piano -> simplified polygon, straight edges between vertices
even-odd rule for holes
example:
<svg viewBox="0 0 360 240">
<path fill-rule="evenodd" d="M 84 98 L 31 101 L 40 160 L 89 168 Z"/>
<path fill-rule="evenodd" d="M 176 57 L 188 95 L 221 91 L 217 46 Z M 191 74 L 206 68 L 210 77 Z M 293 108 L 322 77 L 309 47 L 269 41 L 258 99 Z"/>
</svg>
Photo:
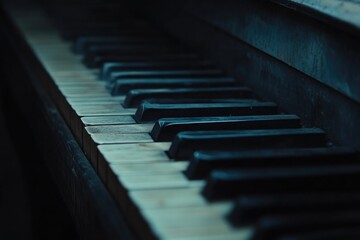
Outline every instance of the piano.
<svg viewBox="0 0 360 240">
<path fill-rule="evenodd" d="M 195 240 L 270 239 L 294 240 L 347 239 L 360 239 L 360 168 L 358 152 L 360 148 L 360 44 L 360 2 L 353 0 L 306 1 L 290 0 L 252 1 L 160 1 L 96 1 L 12 1 L 2 2 L 1 15 L 2 43 L 8 53 L 6 61 L 10 78 L 6 78 L 4 86 L 19 112 L 24 113 L 26 125 L 34 138 L 33 146 L 41 150 L 41 158 L 54 180 L 68 208 L 81 239 L 191 239 Z"/>
</svg>

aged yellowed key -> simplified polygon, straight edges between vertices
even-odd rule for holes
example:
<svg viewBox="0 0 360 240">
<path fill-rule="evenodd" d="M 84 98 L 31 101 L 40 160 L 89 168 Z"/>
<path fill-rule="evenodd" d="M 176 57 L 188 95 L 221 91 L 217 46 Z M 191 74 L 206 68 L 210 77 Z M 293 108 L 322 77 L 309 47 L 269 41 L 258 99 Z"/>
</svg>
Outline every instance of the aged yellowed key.
<svg viewBox="0 0 360 240">
<path fill-rule="evenodd" d="M 83 140 L 84 150 L 91 160 L 95 169 L 98 169 L 98 165 L 97 161 L 98 157 L 98 151 L 97 146 L 103 144 L 114 144 L 137 143 L 144 143 L 153 142 L 152 138 L 148 133 L 152 128 L 154 124 L 132 124 L 128 125 L 112 125 L 98 126 L 86 127 L 83 136 Z"/>
<path fill-rule="evenodd" d="M 106 185 L 109 181 L 117 181 L 117 177 L 113 174 L 112 177 L 108 175 L 112 173 L 108 170 L 110 165 L 115 165 L 127 163 L 138 163 L 161 162 L 168 162 L 169 159 L 165 151 L 169 149 L 171 143 L 163 142 L 152 142 L 148 143 L 128 144 L 122 144 L 98 145 L 99 152 L 98 159 L 98 174 Z"/>
<path fill-rule="evenodd" d="M 106 96 L 102 97 L 98 96 L 93 99 L 90 97 L 76 97 L 71 98 L 70 102 L 72 110 L 70 111 L 71 127 L 77 138 L 79 142 L 82 146 L 85 141 L 88 141 L 89 135 L 85 129 L 86 126 L 101 126 L 103 123 L 103 121 L 97 122 L 96 117 L 101 117 L 106 119 L 107 125 L 112 124 L 130 124 L 134 122 L 130 116 L 133 115 L 136 110 L 137 109 L 123 108 L 121 104 L 123 101 L 123 97 L 112 97 Z M 120 121 L 121 118 L 115 118 L 120 116 L 129 117 L 127 118 L 122 118 L 124 121 Z M 92 121 L 88 121 L 91 117 L 95 117 Z M 86 154 L 91 153 L 86 148 Z"/>
<path fill-rule="evenodd" d="M 99 146 L 108 162 L 112 162 L 109 167 L 109 173 L 107 185 L 110 191 L 122 208 L 127 210 L 126 213 L 133 222 L 141 223 L 141 219 L 145 218 L 146 222 L 152 226 L 152 229 L 160 239 L 180 239 L 188 236 L 181 233 L 180 228 L 187 232 L 191 232 L 191 236 L 202 237 L 208 236 L 207 227 L 214 227 L 218 230 L 215 235 L 225 239 L 246 239 L 252 231 L 249 229 L 236 229 L 230 226 L 224 217 L 230 209 L 231 203 L 210 204 L 200 195 L 200 190 L 204 184 L 204 181 L 190 181 L 184 176 L 183 172 L 188 164 L 187 162 L 176 162 L 170 161 L 166 156 L 161 154 L 168 144 L 164 143 L 150 143 L 145 144 L 103 145 Z M 133 154 L 137 149 L 141 155 L 141 160 L 136 161 Z"/>
<path fill-rule="evenodd" d="M 227 212 L 231 205 L 228 203 L 220 204 L 206 205 L 200 207 L 178 208 L 167 208 L 152 210 L 142 210 L 141 215 L 151 227 L 152 231 L 156 234 L 159 239 L 221 239 L 242 240 L 246 240 L 250 239 L 253 233 L 253 229 L 251 227 L 241 228 L 237 228 L 233 227 L 225 221 L 224 214 Z"/>
</svg>

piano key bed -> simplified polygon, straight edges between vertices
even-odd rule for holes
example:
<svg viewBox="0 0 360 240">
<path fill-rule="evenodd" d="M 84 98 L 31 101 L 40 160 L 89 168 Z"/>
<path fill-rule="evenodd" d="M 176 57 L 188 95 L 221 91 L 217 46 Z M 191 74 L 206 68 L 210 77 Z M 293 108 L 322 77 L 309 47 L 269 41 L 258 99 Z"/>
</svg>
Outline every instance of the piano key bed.
<svg viewBox="0 0 360 240">
<path fill-rule="evenodd" d="M 118 31 L 90 31 L 75 34 L 57 29 L 39 9 L 21 10 L 9 8 L 9 13 L 32 52 L 50 78 L 43 83 L 93 168 L 115 201 L 130 228 L 138 239 L 278 239 L 331 239 L 323 236 L 345 236 L 345 240 L 360 238 L 360 220 L 358 212 L 360 169 L 357 152 L 343 146 L 334 146 L 321 129 L 303 127 L 298 116 L 280 111 L 276 104 L 260 99 L 249 89 L 236 81 L 199 54 L 178 42 L 147 23 L 138 24 L 134 19 L 130 32 L 125 24 L 119 24 Z M 64 36 L 71 36 L 71 40 L 64 41 Z"/>
</svg>

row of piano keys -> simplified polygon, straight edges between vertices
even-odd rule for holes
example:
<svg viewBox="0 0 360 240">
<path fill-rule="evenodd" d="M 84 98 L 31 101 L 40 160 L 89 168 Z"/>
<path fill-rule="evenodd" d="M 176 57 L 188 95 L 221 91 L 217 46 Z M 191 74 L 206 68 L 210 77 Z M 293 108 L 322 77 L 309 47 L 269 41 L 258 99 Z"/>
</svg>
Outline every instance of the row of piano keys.
<svg viewBox="0 0 360 240">
<path fill-rule="evenodd" d="M 52 78 L 55 88 L 49 88 L 65 119 L 95 170 L 118 204 L 136 235 L 142 239 L 356 239 L 360 237 L 359 193 L 360 167 L 357 163 L 357 154 L 351 149 L 333 146 L 321 129 L 302 127 L 300 120 L 297 116 L 281 112 L 276 104 L 258 99 L 251 90 L 243 86 L 191 49 L 173 39 L 143 20 L 129 19 L 111 26 L 94 26 L 67 28 L 61 32 L 63 39 L 45 17 L 40 15 L 15 19 L 29 44 Z"/>
</svg>

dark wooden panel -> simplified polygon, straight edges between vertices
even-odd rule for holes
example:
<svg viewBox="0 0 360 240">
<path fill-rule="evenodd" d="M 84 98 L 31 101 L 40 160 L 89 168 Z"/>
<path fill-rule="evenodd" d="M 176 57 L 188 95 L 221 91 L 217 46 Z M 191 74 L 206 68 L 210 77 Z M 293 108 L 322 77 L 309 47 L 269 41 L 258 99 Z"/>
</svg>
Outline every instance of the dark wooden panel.
<svg viewBox="0 0 360 240">
<path fill-rule="evenodd" d="M 271 0 L 274 2 L 303 13 L 308 15 L 321 21 L 325 22 L 354 34 L 360 37 L 360 1 L 358 0 L 297 0 Z"/>
<path fill-rule="evenodd" d="M 164 1 L 152 1 L 153 6 L 148 13 L 163 27 L 208 56 L 247 86 L 251 87 L 262 99 L 274 101 L 285 111 L 300 115 L 305 126 L 317 126 L 325 129 L 332 140 L 337 143 L 354 146 L 360 149 L 360 131 L 357 125 L 360 118 L 360 110 L 359 105 L 353 98 L 360 98 L 359 69 L 359 49 L 355 37 L 346 34 L 317 21 L 270 3 L 250 3 L 246 1 L 228 1 L 220 3 L 219 1 L 173 2 L 171 6 Z M 329 77 L 319 79 L 329 81 L 325 84 L 307 73 L 304 68 L 313 69 L 312 73 Z M 338 85 L 344 91 L 339 91 L 333 86 L 329 86 L 333 83 Z M 242 39 L 242 34 L 249 37 L 253 42 Z M 342 93 L 348 90 L 348 94 Z M 249 4 L 242 5 L 245 2 Z"/>
<path fill-rule="evenodd" d="M 188 17 L 196 18 L 208 25 L 216 28 L 250 45 L 304 73 L 326 85 L 342 93 L 360 103 L 360 84 L 358 84 L 360 73 L 358 66 L 360 65 L 360 48 L 357 37 L 309 17 L 301 13 L 267 1 L 237 1 L 233 0 L 221 1 L 217 0 L 207 1 L 172 1 L 171 4 L 162 0 L 152 1 L 148 7 L 154 16 L 159 16 L 163 11 L 167 16 L 161 21 L 174 31 L 177 27 L 169 26 L 175 22 Z"/>
</svg>

